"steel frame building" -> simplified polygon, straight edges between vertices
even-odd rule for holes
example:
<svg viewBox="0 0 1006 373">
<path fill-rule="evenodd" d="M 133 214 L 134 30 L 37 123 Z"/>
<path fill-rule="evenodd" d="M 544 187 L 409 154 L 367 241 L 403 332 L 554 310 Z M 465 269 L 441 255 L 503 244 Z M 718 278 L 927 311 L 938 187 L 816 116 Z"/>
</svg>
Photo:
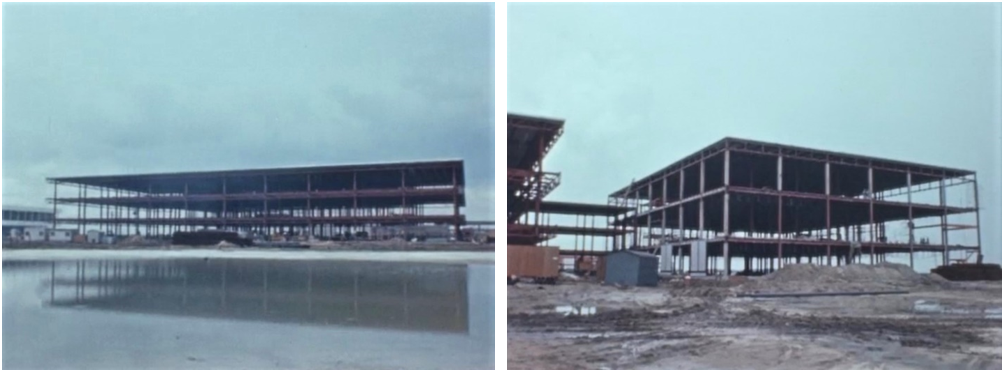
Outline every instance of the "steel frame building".
<svg viewBox="0 0 1006 373">
<path fill-rule="evenodd" d="M 543 199 L 558 187 L 561 181 L 561 174 L 557 172 L 545 172 L 543 166 L 544 158 L 563 134 L 564 120 L 535 117 L 508 113 L 507 184 L 508 191 L 507 232 L 508 245 L 537 245 L 561 235 L 572 235 L 576 241 L 572 250 L 563 250 L 564 255 L 593 255 L 596 237 L 603 237 L 606 241 L 603 247 L 608 247 L 607 240 L 614 242 L 618 236 L 626 235 L 625 227 L 613 227 L 612 223 L 618 215 L 625 213 L 630 209 L 611 205 L 548 201 Z M 575 226 L 552 225 L 550 217 L 554 215 L 575 216 Z M 597 222 L 598 218 L 604 219 L 602 223 Z"/>
<path fill-rule="evenodd" d="M 547 236 L 542 230 L 540 215 L 542 200 L 560 184 L 561 174 L 554 172 L 544 172 L 543 167 L 544 158 L 562 134 L 564 125 L 562 120 L 526 116 L 508 113 L 507 120 L 508 131 L 507 138 L 507 244 L 535 245 L 545 240 Z M 533 221 L 529 212 L 535 212 Z"/>
<path fill-rule="evenodd" d="M 48 178 L 53 186 L 53 213 L 59 205 L 71 205 L 77 210 L 74 217 L 58 217 L 53 224 L 75 224 L 81 232 L 94 229 L 118 235 L 144 234 L 148 236 L 167 236 L 176 231 L 209 228 L 229 230 L 255 230 L 267 234 L 287 232 L 294 230 L 319 236 L 331 236 L 360 231 L 371 226 L 437 224 L 453 225 L 455 234 L 460 234 L 460 227 L 466 220 L 460 209 L 465 206 L 463 160 L 438 161 L 216 171 Z M 74 187 L 73 197 L 59 194 L 60 187 Z M 98 209 L 97 216 L 88 216 L 88 210 Z"/>
<path fill-rule="evenodd" d="M 941 253 L 944 264 L 951 262 L 951 252 L 981 253 L 980 244 L 966 245 L 949 243 L 948 231 L 974 230 L 980 238 L 977 180 L 976 172 L 733 138 L 726 138 L 610 194 L 609 204 L 632 210 L 619 216 L 615 224 L 636 229 L 629 243 L 627 235 L 612 249 L 643 248 L 655 250 L 663 244 L 676 245 L 695 240 L 708 241 L 708 255 L 722 259 L 727 273 L 731 273 L 731 259 L 744 258 L 746 270 L 775 270 L 787 262 L 812 261 L 827 265 L 868 255 L 871 263 L 886 260 L 886 254 L 908 254 L 914 268 L 916 252 Z M 972 203 L 961 206 L 950 206 L 946 190 L 954 186 L 973 187 Z M 906 242 L 893 242 L 886 235 L 888 225 L 901 221 L 907 222 L 909 237 Z M 916 241 L 916 230 L 939 228 L 940 242 L 930 243 Z M 912 196 L 931 189 L 939 192 L 939 204 L 920 203 Z M 974 224 L 950 224 L 947 218 L 961 214 L 974 214 Z M 940 220 L 938 224 L 916 225 L 918 219 Z M 689 255 L 682 244 L 675 255 Z"/>
</svg>

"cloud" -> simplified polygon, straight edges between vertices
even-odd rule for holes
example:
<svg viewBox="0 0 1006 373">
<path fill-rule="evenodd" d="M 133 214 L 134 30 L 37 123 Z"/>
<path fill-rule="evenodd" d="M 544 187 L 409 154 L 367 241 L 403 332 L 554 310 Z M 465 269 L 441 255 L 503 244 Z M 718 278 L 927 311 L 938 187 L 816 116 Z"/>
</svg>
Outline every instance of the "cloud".
<svg viewBox="0 0 1006 373">
<path fill-rule="evenodd" d="M 464 159 L 469 183 L 469 217 L 488 220 L 493 214 L 492 191 L 493 139 L 493 49 L 492 4 L 230 4 L 6 4 L 4 25 L 3 116 L 4 197 L 10 202 L 39 206 L 47 195 L 44 177 L 81 175 L 286 166 L 455 158 Z"/>
</svg>

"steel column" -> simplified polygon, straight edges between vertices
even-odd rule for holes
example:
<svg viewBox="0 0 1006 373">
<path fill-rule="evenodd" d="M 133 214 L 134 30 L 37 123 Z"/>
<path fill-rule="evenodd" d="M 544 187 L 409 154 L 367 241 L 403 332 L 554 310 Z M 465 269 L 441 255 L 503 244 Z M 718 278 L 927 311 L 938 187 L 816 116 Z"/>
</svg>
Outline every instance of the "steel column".
<svg viewBox="0 0 1006 373">
<path fill-rule="evenodd" d="M 783 265 L 783 245 L 782 240 L 783 206 L 782 204 L 783 198 L 781 194 L 778 198 L 777 228 L 778 252 L 779 270 Z M 777 189 L 780 193 L 783 191 L 783 157 L 780 153 L 777 160 Z"/>
<path fill-rule="evenodd" d="M 461 239 L 459 211 L 458 193 L 457 174 L 457 170 L 453 170 L 452 173 L 453 197 L 453 202 L 455 229 L 456 239 L 460 241 Z M 536 216 L 541 213 L 536 212 Z M 539 205 L 539 212 L 540 210 L 540 203 Z M 540 196 L 539 198 L 539 204 L 540 202 Z"/>
<path fill-rule="evenodd" d="M 943 248 L 943 265 L 949 265 L 949 259 L 947 225 L 948 216 L 947 215 L 947 208 L 945 179 L 940 179 L 939 184 L 940 207 L 944 208 L 941 217 L 941 222 L 940 226 L 941 232 L 941 240 Z"/>
<path fill-rule="evenodd" d="M 57 208 L 58 202 L 57 204 L 58 194 L 57 190 L 58 188 L 58 182 L 53 182 L 54 187 L 53 196 L 53 214 L 52 229 L 56 229 L 56 222 Z"/>
<path fill-rule="evenodd" d="M 704 221 L 704 198 L 699 198 L 699 220 L 698 225 L 701 238 L 707 238 L 705 230 Z M 699 195 L 703 195 L 705 192 L 705 160 L 704 157 L 700 163 L 700 178 L 699 182 L 700 186 Z"/>
<path fill-rule="evenodd" d="M 666 240 L 667 232 L 666 234 L 667 226 L 667 213 L 666 209 L 662 211 L 661 220 L 661 238 L 659 241 L 659 245 L 662 245 Z M 667 203 L 667 195 L 668 191 L 669 177 L 665 176 L 663 180 L 662 201 L 663 205 Z"/>
<path fill-rule="evenodd" d="M 907 192 L 908 208 L 908 213 L 909 223 L 908 222 L 909 233 L 910 266 L 914 271 L 915 267 L 914 246 L 915 246 L 914 225 L 914 221 L 912 199 L 912 176 L 911 172 L 907 172 L 906 174 L 908 193 Z"/>
<path fill-rule="evenodd" d="M 874 175 L 872 163 L 868 170 L 868 192 L 870 215 L 870 228 L 869 232 L 871 253 L 871 265 L 876 264 L 876 257 L 875 244 L 876 240 L 875 231 L 875 221 L 874 198 Z"/>
<path fill-rule="evenodd" d="M 227 180 L 225 176 L 222 179 L 222 221 L 223 229 L 227 231 L 227 220 L 228 216 L 227 209 Z"/>
<path fill-rule="evenodd" d="M 980 214 L 979 215 L 980 207 L 979 209 L 980 204 L 978 187 L 977 180 L 977 173 L 975 173 L 973 177 L 974 199 L 976 226 L 975 226 L 977 237 L 978 256 L 982 256 L 983 252 L 981 247 L 981 243 Z"/>
<path fill-rule="evenodd" d="M 825 163 L 825 183 L 826 205 L 826 221 L 827 239 L 830 241 L 832 237 L 831 208 L 831 173 L 830 160 Z M 827 265 L 832 266 L 831 245 L 826 246 Z"/>
<path fill-rule="evenodd" d="M 679 236 L 680 240 L 685 240 L 684 227 L 684 204 L 679 204 L 677 207 L 679 211 Z M 678 172 L 680 176 L 679 181 L 679 200 L 677 201 L 682 201 L 684 198 L 685 180 L 684 168 Z"/>
<path fill-rule="evenodd" d="M 730 195 L 728 191 L 724 192 L 723 223 L 724 240 L 723 247 L 726 275 L 730 276 L 732 267 L 731 262 L 729 245 L 730 231 L 730 212 L 729 208 L 730 200 Z M 724 153 L 724 187 L 729 188 L 730 182 L 730 151 L 726 150 Z M 745 266 L 749 265 L 746 261 Z"/>
<path fill-rule="evenodd" d="M 537 165 L 537 169 L 535 174 L 537 191 L 535 195 L 535 235 L 538 236 L 540 227 L 540 217 L 541 211 L 540 209 L 543 190 L 542 180 L 543 182 L 544 141 L 544 137 L 539 137 L 538 142 Z"/>
<path fill-rule="evenodd" d="M 189 227 L 188 221 L 190 216 L 190 212 L 188 202 L 189 190 L 187 181 L 184 185 L 184 211 L 185 209 L 183 223 L 185 226 L 185 230 L 188 231 L 188 225 Z"/>
<path fill-rule="evenodd" d="M 82 224 L 83 224 L 83 228 L 81 234 L 84 234 L 86 237 L 87 225 L 87 205 L 85 202 L 84 206 L 83 213 L 82 217 L 84 221 Z M 83 194 L 85 200 L 87 197 L 87 187 L 83 185 Z M 86 238 L 85 241 L 86 243 Z"/>
<path fill-rule="evenodd" d="M 269 212 L 268 207 L 268 177 L 265 175 L 263 175 L 263 200 L 262 225 L 265 236 L 270 236 L 268 221 Z"/>
<path fill-rule="evenodd" d="M 632 247 L 638 247 L 639 236 L 641 233 L 641 229 L 639 229 L 639 225 L 637 220 L 641 212 L 641 209 L 639 201 L 640 197 L 639 189 L 636 189 L 635 197 L 634 199 L 636 206 L 634 206 L 635 210 L 635 214 L 633 215 L 633 219 L 632 226 L 634 227 Z"/>
<path fill-rule="evenodd" d="M 652 214 L 648 213 L 647 216 L 647 228 L 648 238 L 647 240 L 648 246 L 652 246 Z M 650 208 L 653 209 L 652 201 L 653 203 L 653 186 L 652 182 L 648 184 L 648 198 L 650 202 Z"/>
</svg>

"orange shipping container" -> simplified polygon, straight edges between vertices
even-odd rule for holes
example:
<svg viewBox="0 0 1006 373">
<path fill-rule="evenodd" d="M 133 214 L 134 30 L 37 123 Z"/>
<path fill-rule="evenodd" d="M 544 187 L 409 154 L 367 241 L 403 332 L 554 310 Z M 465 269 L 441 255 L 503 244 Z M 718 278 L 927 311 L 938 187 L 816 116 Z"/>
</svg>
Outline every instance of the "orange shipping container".
<svg viewBox="0 0 1006 373">
<path fill-rule="evenodd" d="M 515 245 L 508 245 L 507 250 L 507 256 L 508 276 L 526 277 L 535 278 L 554 278 L 558 277 L 561 264 L 560 259 L 560 252 L 558 247 L 531 246 Z"/>
</svg>

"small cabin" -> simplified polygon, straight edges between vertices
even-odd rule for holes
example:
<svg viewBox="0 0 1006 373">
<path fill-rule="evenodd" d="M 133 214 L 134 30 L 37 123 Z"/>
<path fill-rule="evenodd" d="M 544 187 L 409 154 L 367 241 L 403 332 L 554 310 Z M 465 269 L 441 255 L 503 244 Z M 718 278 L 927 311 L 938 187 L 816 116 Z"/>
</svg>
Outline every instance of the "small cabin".
<svg viewBox="0 0 1006 373">
<path fill-rule="evenodd" d="M 47 228 L 43 227 L 26 227 L 23 229 L 23 233 L 22 240 L 28 242 L 41 242 L 46 241 L 47 237 Z"/>
<path fill-rule="evenodd" d="M 102 243 L 102 239 L 103 235 L 101 231 L 97 230 L 89 230 L 86 234 L 86 242 L 89 243 L 98 244 Z"/>
<path fill-rule="evenodd" d="M 604 283 L 610 285 L 635 286 L 646 286 L 650 287 L 657 286 L 659 279 L 658 271 L 659 262 L 659 258 L 655 255 L 627 250 L 623 250 L 610 253 L 604 257 Z"/>
<path fill-rule="evenodd" d="M 77 231 L 73 229 L 46 229 L 47 239 L 50 242 L 72 242 L 73 236 L 77 234 Z"/>
</svg>

